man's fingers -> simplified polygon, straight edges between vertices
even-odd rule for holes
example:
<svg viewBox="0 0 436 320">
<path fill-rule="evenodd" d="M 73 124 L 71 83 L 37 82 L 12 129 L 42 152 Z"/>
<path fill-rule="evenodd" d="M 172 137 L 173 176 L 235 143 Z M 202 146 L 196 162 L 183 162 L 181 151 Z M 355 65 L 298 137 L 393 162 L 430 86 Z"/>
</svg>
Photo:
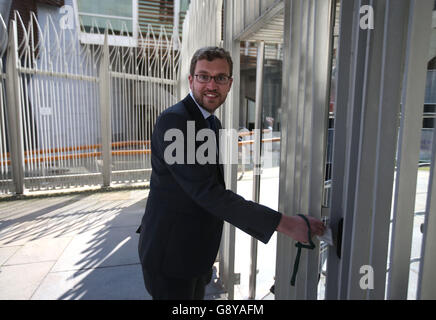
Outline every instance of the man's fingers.
<svg viewBox="0 0 436 320">
<path fill-rule="evenodd" d="M 321 227 L 318 231 L 317 234 L 318 236 L 322 236 L 323 235 L 325 231 L 325 227 Z"/>
<path fill-rule="evenodd" d="M 323 235 L 325 231 L 325 227 L 323 223 L 319 221 L 316 221 L 316 222 L 312 224 L 311 229 L 313 235 L 323 236 L 321 235 Z"/>
<path fill-rule="evenodd" d="M 321 236 L 323 235 L 325 231 L 325 227 L 323 223 L 321 223 L 318 228 L 318 233 L 317 235 Z"/>
<path fill-rule="evenodd" d="M 325 233 L 325 229 L 326 229 L 324 225 L 325 224 L 321 224 L 320 226 L 318 235 L 321 236 Z"/>
</svg>

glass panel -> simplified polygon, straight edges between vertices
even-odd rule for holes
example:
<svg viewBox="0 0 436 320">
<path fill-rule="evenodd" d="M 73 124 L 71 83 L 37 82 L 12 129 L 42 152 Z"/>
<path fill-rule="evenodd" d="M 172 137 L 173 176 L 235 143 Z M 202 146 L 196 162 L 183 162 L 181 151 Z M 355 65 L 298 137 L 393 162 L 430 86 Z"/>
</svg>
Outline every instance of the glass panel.
<svg viewBox="0 0 436 320">
<path fill-rule="evenodd" d="M 185 12 L 188 10 L 190 4 L 190 0 L 180 0 L 180 11 Z"/>
<path fill-rule="evenodd" d="M 99 32 L 103 33 L 108 22 L 110 27 L 116 35 L 122 31 L 132 33 L 133 27 L 133 11 L 132 0 L 111 0 L 99 1 L 77 0 L 80 21 L 85 31 L 88 32 L 94 27 L 99 29 Z M 97 32 L 95 28 L 93 32 Z"/>
</svg>

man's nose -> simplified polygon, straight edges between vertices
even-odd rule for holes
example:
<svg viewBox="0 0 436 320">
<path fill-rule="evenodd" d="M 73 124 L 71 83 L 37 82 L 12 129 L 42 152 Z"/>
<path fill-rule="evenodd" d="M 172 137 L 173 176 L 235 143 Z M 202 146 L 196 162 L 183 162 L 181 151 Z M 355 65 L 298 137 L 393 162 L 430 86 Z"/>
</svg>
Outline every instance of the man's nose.
<svg viewBox="0 0 436 320">
<path fill-rule="evenodd" d="M 207 88 L 210 89 L 217 89 L 218 87 L 217 83 L 215 82 L 215 78 L 211 78 L 211 79 L 207 84 Z"/>
</svg>

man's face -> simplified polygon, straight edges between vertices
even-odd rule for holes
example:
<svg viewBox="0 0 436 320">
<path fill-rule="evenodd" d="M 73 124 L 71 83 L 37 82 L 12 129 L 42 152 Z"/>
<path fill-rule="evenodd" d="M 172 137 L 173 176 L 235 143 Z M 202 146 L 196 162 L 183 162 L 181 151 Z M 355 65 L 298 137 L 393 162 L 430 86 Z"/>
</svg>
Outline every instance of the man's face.
<svg viewBox="0 0 436 320">
<path fill-rule="evenodd" d="M 188 81 L 189 79 L 190 88 L 197 102 L 204 108 L 212 114 L 219 106 L 223 104 L 232 85 L 232 80 L 231 78 L 227 84 L 217 84 L 213 78 L 207 83 L 200 83 L 195 75 L 220 76 L 218 75 L 230 76 L 230 68 L 226 60 L 217 58 L 211 61 L 205 59 L 197 61 L 194 75 L 195 76 L 189 75 Z"/>
</svg>

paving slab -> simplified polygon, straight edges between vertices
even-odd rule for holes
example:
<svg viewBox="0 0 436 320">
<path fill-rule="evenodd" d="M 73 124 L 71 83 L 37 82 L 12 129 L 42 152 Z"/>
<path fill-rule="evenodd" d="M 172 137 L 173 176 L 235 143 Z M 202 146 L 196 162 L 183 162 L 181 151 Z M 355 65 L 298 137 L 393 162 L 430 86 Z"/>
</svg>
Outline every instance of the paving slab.
<svg viewBox="0 0 436 320">
<path fill-rule="evenodd" d="M 135 231 L 139 226 L 141 222 L 144 212 L 124 212 L 124 211 L 119 213 L 119 218 L 115 219 L 111 221 L 110 225 L 112 228 L 117 227 L 136 227 Z"/>
<path fill-rule="evenodd" d="M 20 246 L 12 246 L 8 247 L 0 247 L 0 266 L 1 266 L 13 255 L 21 248 L 23 248 Z"/>
<path fill-rule="evenodd" d="M 57 272 L 51 272 L 47 275 L 31 298 L 33 300 L 144 300 L 151 299 L 144 287 L 141 268 L 138 263 L 133 265 L 129 265 L 80 270 Z"/>
<path fill-rule="evenodd" d="M 20 247 L 4 264 L 5 266 L 12 265 L 33 263 L 37 262 L 52 261 L 56 261 L 60 256 L 63 252 L 72 239 L 73 238 L 45 238 L 31 241 Z"/>
<path fill-rule="evenodd" d="M 32 295 L 46 276 L 56 261 L 51 261 L 47 262 L 42 262 L 8 266 L 0 266 L 0 300 L 26 300 L 30 299 Z"/>
<path fill-rule="evenodd" d="M 76 197 L 66 198 L 62 197 L 56 200 L 48 199 L 46 203 L 40 199 L 34 199 L 18 201 L 9 201 L 1 204 L 20 202 L 25 202 L 26 206 L 18 206 L 17 211 L 13 214 L 5 214 L 2 212 L 0 216 L 0 246 L 6 246 L 23 245 L 27 242 L 37 240 L 46 237 L 62 237 L 68 231 L 70 233 L 78 228 L 72 228 L 72 225 L 79 226 L 82 220 L 86 222 L 86 216 L 79 220 L 74 214 L 74 205 L 77 205 L 83 197 Z"/>
<path fill-rule="evenodd" d="M 138 236 L 135 232 L 136 226 L 134 227 L 128 227 L 110 228 L 104 227 L 97 229 L 91 230 L 82 234 L 77 235 L 69 244 L 54 266 L 52 271 L 55 272 L 94 268 L 132 264 L 139 264 L 139 258 L 137 250 Z"/>
<path fill-rule="evenodd" d="M 84 198 L 84 195 L 74 195 L 76 196 L 64 197 L 59 197 L 42 199 L 38 198 L 34 199 L 19 200 L 13 201 L 6 201 L 0 202 L 0 219 L 2 224 L 6 222 L 6 226 L 11 223 L 18 222 L 31 221 L 48 213 L 52 213 L 69 206 L 73 206 Z"/>
</svg>

